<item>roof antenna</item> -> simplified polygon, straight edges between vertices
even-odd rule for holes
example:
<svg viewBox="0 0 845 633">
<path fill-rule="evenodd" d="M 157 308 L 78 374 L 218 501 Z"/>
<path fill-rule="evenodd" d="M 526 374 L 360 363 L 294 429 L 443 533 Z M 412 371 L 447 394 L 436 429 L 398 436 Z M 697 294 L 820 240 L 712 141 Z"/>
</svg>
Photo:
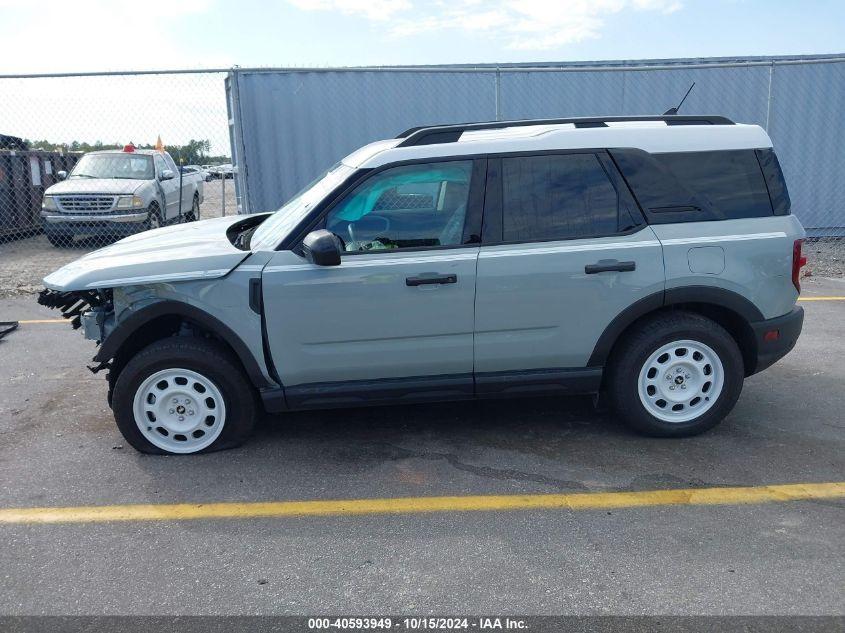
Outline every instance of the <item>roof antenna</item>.
<svg viewBox="0 0 845 633">
<path fill-rule="evenodd" d="M 679 110 L 690 93 L 695 85 L 694 81 L 678 105 L 678 106 L 671 108 L 665 112 L 664 111 L 664 116 L 671 115 L 677 115 Z"/>
</svg>

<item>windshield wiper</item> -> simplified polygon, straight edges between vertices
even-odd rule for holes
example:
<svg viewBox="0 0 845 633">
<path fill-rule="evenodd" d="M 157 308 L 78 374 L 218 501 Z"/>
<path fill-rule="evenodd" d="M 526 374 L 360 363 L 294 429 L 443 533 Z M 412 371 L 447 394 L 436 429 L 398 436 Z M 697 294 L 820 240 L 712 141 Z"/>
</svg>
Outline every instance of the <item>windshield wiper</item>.
<svg viewBox="0 0 845 633">
<path fill-rule="evenodd" d="M 80 173 L 76 174 L 71 174 L 71 177 L 81 177 L 92 178 L 96 178 L 98 177 L 93 175 L 87 174 L 83 174 Z"/>
</svg>

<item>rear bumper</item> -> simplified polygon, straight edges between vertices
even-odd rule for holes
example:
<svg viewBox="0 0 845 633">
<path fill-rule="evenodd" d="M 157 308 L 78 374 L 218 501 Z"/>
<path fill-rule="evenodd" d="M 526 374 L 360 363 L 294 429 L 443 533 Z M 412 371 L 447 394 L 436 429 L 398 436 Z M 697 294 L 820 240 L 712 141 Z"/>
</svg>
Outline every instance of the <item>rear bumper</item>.
<svg viewBox="0 0 845 633">
<path fill-rule="evenodd" d="M 769 367 L 790 352 L 796 343 L 802 330 L 804 314 L 803 308 L 796 306 L 791 312 L 783 316 L 750 324 L 754 333 L 757 352 L 757 361 L 753 373 L 759 372 Z"/>
</svg>

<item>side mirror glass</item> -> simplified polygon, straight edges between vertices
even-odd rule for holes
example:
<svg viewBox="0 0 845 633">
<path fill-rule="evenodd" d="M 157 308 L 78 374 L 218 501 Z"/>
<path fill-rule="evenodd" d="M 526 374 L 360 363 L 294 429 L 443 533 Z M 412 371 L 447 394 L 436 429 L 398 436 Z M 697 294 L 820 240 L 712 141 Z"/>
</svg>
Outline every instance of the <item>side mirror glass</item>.
<svg viewBox="0 0 845 633">
<path fill-rule="evenodd" d="M 160 180 L 165 181 L 165 180 L 169 180 L 175 178 L 175 174 L 172 170 L 168 169 L 166 169 L 161 172 L 160 176 Z"/>
<path fill-rule="evenodd" d="M 57 172 L 57 178 L 60 180 L 65 180 L 67 177 L 67 172 L 63 170 L 61 170 Z"/>
<path fill-rule="evenodd" d="M 302 244 L 305 257 L 311 263 L 322 266 L 336 266 L 341 264 L 341 244 L 339 238 L 329 231 L 321 229 L 309 233 L 304 239 Z"/>
</svg>

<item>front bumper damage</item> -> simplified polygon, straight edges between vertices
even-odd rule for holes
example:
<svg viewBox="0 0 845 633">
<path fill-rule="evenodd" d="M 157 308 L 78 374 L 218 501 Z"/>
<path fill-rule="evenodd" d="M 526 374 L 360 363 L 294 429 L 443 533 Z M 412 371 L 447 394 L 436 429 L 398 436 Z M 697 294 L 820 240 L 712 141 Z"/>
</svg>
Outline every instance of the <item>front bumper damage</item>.
<svg viewBox="0 0 845 633">
<path fill-rule="evenodd" d="M 111 291 L 98 291 L 94 290 L 78 291 L 57 291 L 49 289 L 43 289 L 38 296 L 38 303 L 52 309 L 57 309 L 61 311 L 63 317 L 69 320 L 73 329 L 82 328 L 86 339 L 94 340 L 99 345 L 104 338 L 108 318 L 113 312 L 113 303 Z M 108 367 L 108 363 L 101 362 L 95 366 L 87 366 L 94 374 Z"/>
</svg>

